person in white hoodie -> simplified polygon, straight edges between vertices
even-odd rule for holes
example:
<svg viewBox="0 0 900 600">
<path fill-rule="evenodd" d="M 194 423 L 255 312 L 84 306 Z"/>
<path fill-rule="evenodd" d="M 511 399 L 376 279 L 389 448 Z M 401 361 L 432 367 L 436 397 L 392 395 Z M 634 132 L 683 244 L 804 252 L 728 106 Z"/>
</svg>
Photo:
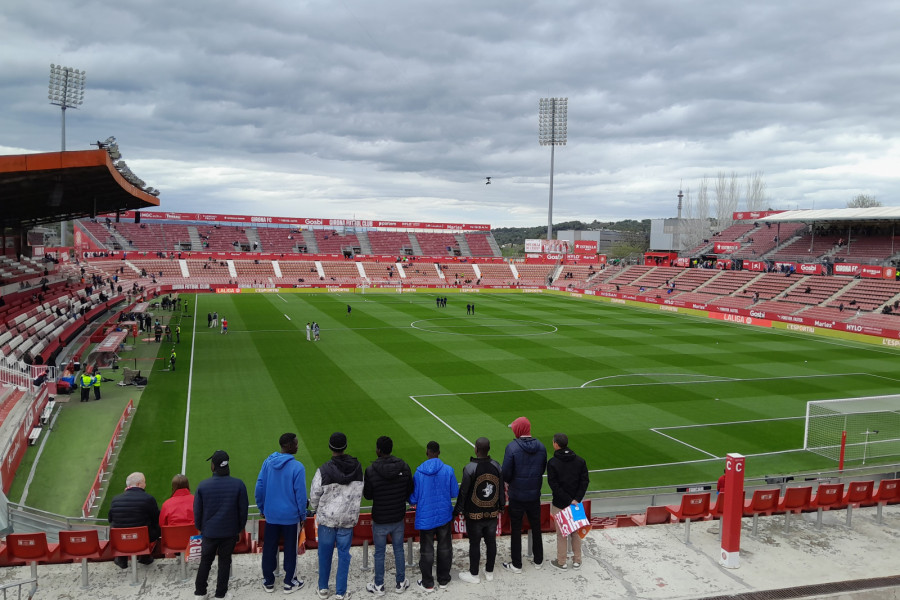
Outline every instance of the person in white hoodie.
<svg viewBox="0 0 900 600">
<path fill-rule="evenodd" d="M 317 469 L 310 488 L 310 506 L 317 511 L 317 531 L 319 571 L 318 582 L 318 597 L 327 599 L 329 592 L 328 588 L 335 545 L 338 551 L 338 564 L 335 580 L 335 600 L 346 600 L 351 594 L 347 590 L 347 581 L 349 572 L 352 531 L 358 520 L 363 489 L 363 470 L 357 459 L 345 453 L 347 446 L 347 439 L 344 433 L 336 432 L 331 435 L 329 442 L 332 458 Z"/>
</svg>

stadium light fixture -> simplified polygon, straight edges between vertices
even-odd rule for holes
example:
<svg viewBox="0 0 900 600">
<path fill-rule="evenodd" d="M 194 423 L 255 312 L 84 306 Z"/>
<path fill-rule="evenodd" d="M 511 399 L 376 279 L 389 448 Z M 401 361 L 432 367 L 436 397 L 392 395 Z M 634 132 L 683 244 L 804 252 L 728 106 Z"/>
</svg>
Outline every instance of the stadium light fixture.
<svg viewBox="0 0 900 600">
<path fill-rule="evenodd" d="M 65 112 L 67 108 L 76 108 L 84 103 L 85 71 L 51 63 L 48 96 L 50 103 L 61 107 L 61 150 L 66 151 L 65 132 Z"/>
<path fill-rule="evenodd" d="M 551 160 L 547 241 L 552 239 L 553 189 L 554 161 L 555 145 L 566 145 L 567 139 L 567 98 L 541 98 L 539 104 L 539 144 L 543 146 L 551 145 Z"/>
<path fill-rule="evenodd" d="M 61 106 L 61 151 L 66 151 L 66 141 L 65 112 L 67 108 L 76 108 L 83 104 L 85 80 L 85 71 L 51 63 L 50 68 L 48 95 L 51 104 Z M 66 246 L 66 236 L 67 222 L 63 220 L 60 224 L 60 246 Z"/>
</svg>

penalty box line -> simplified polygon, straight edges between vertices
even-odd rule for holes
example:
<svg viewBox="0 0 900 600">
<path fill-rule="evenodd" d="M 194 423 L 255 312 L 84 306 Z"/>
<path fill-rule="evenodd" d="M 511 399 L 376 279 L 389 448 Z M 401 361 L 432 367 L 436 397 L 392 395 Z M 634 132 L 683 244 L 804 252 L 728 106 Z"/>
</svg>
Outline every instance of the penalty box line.
<svg viewBox="0 0 900 600">
<path fill-rule="evenodd" d="M 411 400 L 419 406 L 461 439 L 474 448 L 475 444 L 469 440 L 458 431 L 437 415 L 417 400 L 415 396 L 409 396 Z"/>
</svg>

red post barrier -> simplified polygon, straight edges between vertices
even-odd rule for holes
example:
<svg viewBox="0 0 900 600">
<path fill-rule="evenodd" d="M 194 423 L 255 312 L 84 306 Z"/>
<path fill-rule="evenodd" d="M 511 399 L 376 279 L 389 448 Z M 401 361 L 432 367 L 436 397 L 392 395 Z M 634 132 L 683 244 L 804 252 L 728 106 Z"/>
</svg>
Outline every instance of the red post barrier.
<svg viewBox="0 0 900 600">
<path fill-rule="evenodd" d="M 743 513 L 745 456 L 734 453 L 729 453 L 726 458 L 725 477 L 725 500 L 721 522 L 722 536 L 720 564 L 727 568 L 739 568 L 741 526 Z"/>
</svg>

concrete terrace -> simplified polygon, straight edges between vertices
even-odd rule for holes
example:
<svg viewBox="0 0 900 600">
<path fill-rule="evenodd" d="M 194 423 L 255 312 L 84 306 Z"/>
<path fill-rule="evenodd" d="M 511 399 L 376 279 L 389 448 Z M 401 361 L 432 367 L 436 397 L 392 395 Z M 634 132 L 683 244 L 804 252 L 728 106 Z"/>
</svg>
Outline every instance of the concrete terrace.
<svg viewBox="0 0 900 600">
<path fill-rule="evenodd" d="M 520 600 L 596 598 L 664 600 L 736 598 L 748 599 L 805 598 L 900 600 L 900 505 L 885 507 L 882 524 L 876 523 L 875 508 L 855 509 L 851 528 L 846 527 L 844 511 L 825 512 L 823 528 L 817 530 L 815 513 L 792 518 L 790 532 L 783 530 L 784 517 L 761 517 L 757 537 L 751 536 L 751 519 L 743 521 L 741 565 L 735 570 L 719 567 L 718 522 L 695 522 L 691 528 L 691 545 L 684 544 L 684 524 L 593 530 L 585 540 L 584 565 L 580 571 L 554 569 L 549 563 L 556 537 L 544 534 L 545 564 L 539 572 L 526 560 L 524 571 L 520 576 L 503 570 L 499 563 L 509 558 L 509 537 L 500 538 L 494 582 L 475 585 L 461 582 L 456 575 L 468 565 L 468 542 L 455 540 L 451 585 L 428 596 L 444 600 L 491 598 L 513 598 Z M 140 585 L 132 585 L 131 572 L 118 569 L 112 562 L 90 563 L 90 590 L 80 589 L 81 565 L 38 565 L 39 585 L 35 599 L 78 599 L 87 598 L 159 600 L 193 599 L 193 582 L 183 582 L 175 559 L 162 559 L 149 566 L 139 565 Z M 273 598 L 261 588 L 260 554 L 236 555 L 231 590 L 236 600 Z M 362 572 L 362 548 L 353 547 L 348 590 L 358 599 L 370 597 L 364 585 L 372 579 L 371 571 Z M 292 598 L 315 598 L 317 551 L 311 550 L 299 558 L 299 573 L 307 582 Z M 0 569 L 0 585 L 29 578 L 29 566 Z M 412 585 L 404 597 L 425 598 L 425 594 L 414 586 L 419 573 L 417 567 L 406 570 Z M 393 582 L 393 556 L 388 549 L 386 581 Z M 215 565 L 209 581 L 214 590 Z M 17 598 L 14 589 L 8 597 Z M 190 568 L 192 578 L 197 568 Z"/>
</svg>

